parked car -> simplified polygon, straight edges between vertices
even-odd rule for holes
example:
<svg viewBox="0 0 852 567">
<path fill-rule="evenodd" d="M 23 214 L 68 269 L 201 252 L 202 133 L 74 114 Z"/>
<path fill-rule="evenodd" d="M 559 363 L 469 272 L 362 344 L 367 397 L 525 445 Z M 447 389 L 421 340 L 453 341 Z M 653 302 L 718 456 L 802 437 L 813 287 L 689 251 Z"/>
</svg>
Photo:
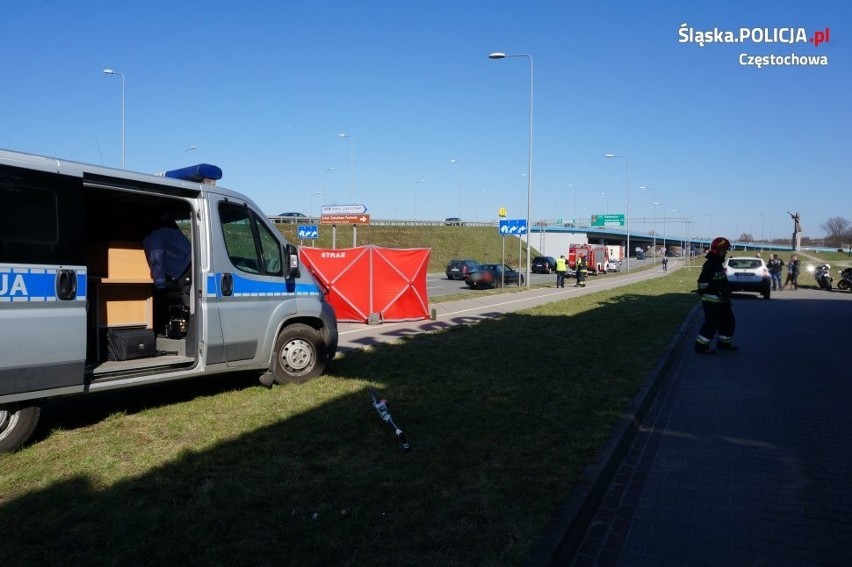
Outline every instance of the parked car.
<svg viewBox="0 0 852 567">
<path fill-rule="evenodd" d="M 510 266 L 497 264 L 481 264 L 477 270 L 468 273 L 465 277 L 465 281 L 468 287 L 472 289 L 497 288 L 503 287 L 503 285 L 516 285 L 524 283 L 524 276 Z"/>
<path fill-rule="evenodd" d="M 556 262 L 555 258 L 548 256 L 535 256 L 531 262 L 531 273 L 537 273 L 550 274 L 554 272 L 556 267 Z"/>
<path fill-rule="evenodd" d="M 768 269 L 763 259 L 755 256 L 736 256 L 727 258 L 724 264 L 729 288 L 733 291 L 746 291 L 759 293 L 766 299 L 770 299 L 771 289 L 771 281 Z"/>
<path fill-rule="evenodd" d="M 465 276 L 470 272 L 478 268 L 480 264 L 476 261 L 471 259 L 453 259 L 448 264 L 445 271 L 447 278 L 451 280 L 456 279 L 465 279 Z"/>
<path fill-rule="evenodd" d="M 621 268 L 621 261 L 610 260 L 606 263 L 605 272 L 620 272 Z"/>
<path fill-rule="evenodd" d="M 450 217 L 445 219 L 445 226 L 462 226 L 462 223 L 463 224 L 461 219 L 457 217 Z"/>
</svg>

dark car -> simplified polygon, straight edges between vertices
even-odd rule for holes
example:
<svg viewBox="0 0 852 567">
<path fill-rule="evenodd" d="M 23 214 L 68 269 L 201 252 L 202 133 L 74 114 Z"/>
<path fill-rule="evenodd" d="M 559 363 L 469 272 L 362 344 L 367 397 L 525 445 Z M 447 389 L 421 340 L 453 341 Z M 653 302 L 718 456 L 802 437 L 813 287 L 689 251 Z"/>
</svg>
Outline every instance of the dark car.
<svg viewBox="0 0 852 567">
<path fill-rule="evenodd" d="M 534 273 L 550 274 L 554 272 L 556 267 L 556 262 L 555 258 L 548 256 L 535 256 L 531 262 L 531 272 Z"/>
<path fill-rule="evenodd" d="M 505 285 L 516 285 L 524 283 L 524 276 L 510 266 L 497 264 L 481 264 L 477 270 L 469 273 L 465 276 L 465 281 L 468 287 L 472 289 L 499 288 Z"/>
<path fill-rule="evenodd" d="M 461 219 L 457 217 L 450 217 L 445 219 L 445 226 L 462 226 L 462 223 L 463 224 Z"/>
<path fill-rule="evenodd" d="M 470 259 L 453 259 L 448 264 L 445 271 L 447 278 L 451 280 L 456 279 L 465 279 L 465 276 L 470 272 L 478 268 L 479 264 L 477 261 Z"/>
<path fill-rule="evenodd" d="M 281 217 L 281 222 L 288 223 L 294 223 L 301 222 L 309 220 L 308 219 L 307 215 L 299 212 L 283 212 L 278 215 L 278 217 Z"/>
</svg>

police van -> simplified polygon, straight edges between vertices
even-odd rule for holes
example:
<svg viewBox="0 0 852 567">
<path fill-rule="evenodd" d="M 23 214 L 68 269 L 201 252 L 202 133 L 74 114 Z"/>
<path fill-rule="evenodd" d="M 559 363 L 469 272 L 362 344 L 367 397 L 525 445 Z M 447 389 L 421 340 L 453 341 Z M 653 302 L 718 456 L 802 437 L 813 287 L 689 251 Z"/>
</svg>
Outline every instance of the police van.
<svg viewBox="0 0 852 567">
<path fill-rule="evenodd" d="M 136 173 L 15 152 L 0 150 L 0 453 L 21 447 L 34 431 L 42 404 L 46 399 L 239 371 L 258 371 L 264 384 L 306 381 L 321 374 L 337 350 L 337 320 L 315 278 L 300 269 L 298 254 L 248 197 L 216 185 L 222 170 L 206 163 L 157 175 Z M 152 245 L 154 232 L 166 225 L 182 242 L 178 249 Z"/>
</svg>

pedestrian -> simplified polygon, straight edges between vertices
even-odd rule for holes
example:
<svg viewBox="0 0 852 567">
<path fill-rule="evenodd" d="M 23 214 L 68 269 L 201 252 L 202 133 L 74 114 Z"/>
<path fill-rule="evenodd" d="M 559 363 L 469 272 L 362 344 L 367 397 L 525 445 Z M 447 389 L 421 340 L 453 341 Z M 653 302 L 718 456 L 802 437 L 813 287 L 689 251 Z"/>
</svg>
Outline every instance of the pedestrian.
<svg viewBox="0 0 852 567">
<path fill-rule="evenodd" d="M 798 290 L 799 261 L 798 256 L 794 254 L 790 258 L 787 265 L 788 271 L 783 290 L 789 289 Z"/>
<path fill-rule="evenodd" d="M 585 282 L 588 270 L 586 259 L 584 255 L 578 255 L 575 263 L 576 277 L 577 282 L 574 287 L 586 287 L 586 282 Z"/>
<path fill-rule="evenodd" d="M 781 291 L 782 289 L 781 277 L 785 263 L 777 256 L 779 255 L 773 253 L 767 265 L 771 277 L 772 285 L 772 290 L 776 290 Z"/>
<path fill-rule="evenodd" d="M 724 260 L 731 247 L 730 240 L 719 236 L 712 241 L 700 274 L 698 278 L 698 287 L 697 292 L 700 296 L 704 316 L 704 320 L 696 338 L 695 349 L 696 353 L 712 355 L 717 353 L 709 346 L 718 331 L 717 350 L 735 351 L 739 348 L 732 344 L 735 327 L 735 318 L 731 306 L 730 291 L 724 266 Z"/>
<path fill-rule="evenodd" d="M 556 288 L 565 288 L 565 275 L 567 266 L 567 262 L 564 255 L 560 255 L 560 257 L 556 261 L 556 273 L 557 277 L 556 282 Z"/>
<path fill-rule="evenodd" d="M 667 271 L 668 260 L 667 257 L 663 257 L 662 260 L 662 267 L 664 272 L 668 272 Z"/>
</svg>

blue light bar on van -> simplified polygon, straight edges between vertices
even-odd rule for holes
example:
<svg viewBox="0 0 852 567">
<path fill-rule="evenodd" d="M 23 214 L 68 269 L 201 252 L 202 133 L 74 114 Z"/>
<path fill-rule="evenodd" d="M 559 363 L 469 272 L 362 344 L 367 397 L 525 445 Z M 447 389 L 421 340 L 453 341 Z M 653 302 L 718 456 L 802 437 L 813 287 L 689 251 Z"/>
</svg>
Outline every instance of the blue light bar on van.
<svg viewBox="0 0 852 567">
<path fill-rule="evenodd" d="M 222 171 L 219 167 L 209 164 L 203 163 L 179 169 L 167 171 L 164 174 L 165 177 L 204 183 L 205 180 L 218 180 L 222 178 Z"/>
</svg>

